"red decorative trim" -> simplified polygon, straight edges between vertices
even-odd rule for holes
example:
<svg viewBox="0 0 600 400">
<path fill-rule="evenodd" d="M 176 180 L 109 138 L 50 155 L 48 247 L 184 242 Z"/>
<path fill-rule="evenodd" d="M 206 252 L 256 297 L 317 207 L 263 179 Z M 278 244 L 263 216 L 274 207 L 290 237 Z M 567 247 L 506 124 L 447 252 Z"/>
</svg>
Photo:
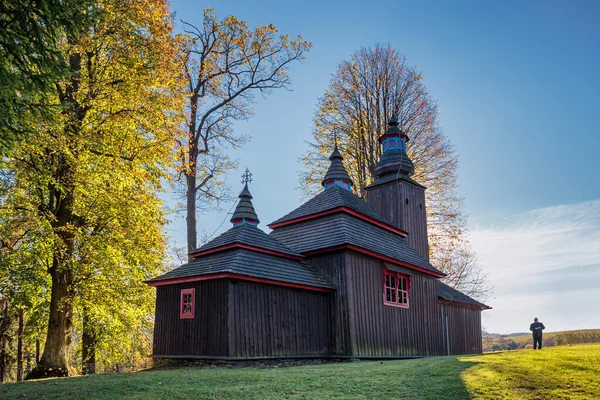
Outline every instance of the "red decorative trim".
<svg viewBox="0 0 600 400">
<path fill-rule="evenodd" d="M 389 270 L 382 265 L 383 277 L 383 297 L 385 305 L 403 308 L 409 308 L 410 297 L 411 281 L 410 276 L 394 271 Z M 396 299 L 399 299 L 400 292 L 404 292 L 398 289 L 399 279 L 400 278 L 406 279 L 406 285 L 407 303 L 391 302 L 387 301 L 387 289 L 386 280 L 387 276 L 393 276 L 395 279 L 395 289 L 391 289 L 396 291 Z"/>
<path fill-rule="evenodd" d="M 332 209 L 308 215 L 277 223 L 269 224 L 269 228 L 273 229 L 299 222 L 305 221 L 340 212 L 345 212 L 358 218 L 397 234 L 404 237 L 408 237 L 408 233 L 394 226 L 367 216 L 347 207 L 341 206 Z"/>
<path fill-rule="evenodd" d="M 407 141 L 409 140 L 408 135 L 403 132 L 401 133 L 396 133 L 384 134 L 378 138 L 379 143 L 381 143 L 386 139 L 390 137 L 396 137 L 403 138 Z"/>
<path fill-rule="evenodd" d="M 493 308 L 486 305 L 479 306 L 474 304 L 462 302 L 460 301 L 441 299 L 439 299 L 439 303 L 443 304 L 452 305 L 457 305 L 461 307 L 477 309 L 482 310 L 491 309 Z"/>
<path fill-rule="evenodd" d="M 412 269 L 421 272 L 438 277 L 443 277 L 447 275 L 441 273 L 437 273 L 433 271 L 407 263 L 403 261 L 380 254 L 351 244 L 345 244 L 343 245 L 335 246 L 331 247 L 308 252 L 303 254 L 306 256 L 313 256 L 311 255 L 326 253 L 339 250 L 347 250 L 345 249 L 353 250 L 357 252 L 371 256 L 376 257 L 384 261 L 386 261 Z"/>
<path fill-rule="evenodd" d="M 236 248 L 241 248 L 263 253 L 277 256 L 294 260 L 299 261 L 303 260 L 303 256 L 297 256 L 272 250 L 270 250 L 254 246 L 243 244 L 238 242 L 202 251 L 188 254 L 193 258 L 196 258 L 201 256 L 218 252 L 225 250 Z"/>
<path fill-rule="evenodd" d="M 195 291 L 194 287 L 189 289 L 182 289 L 180 296 L 180 319 L 193 319 L 195 311 Z M 191 299 L 189 304 L 191 308 L 189 312 L 184 312 L 184 308 L 186 303 L 184 303 L 184 297 L 187 295 L 191 295 Z"/>
<path fill-rule="evenodd" d="M 249 276 L 231 273 L 218 273 L 216 274 L 203 275 L 179 278 L 175 278 L 158 281 L 146 281 L 147 284 L 154 287 L 180 283 L 194 282 L 201 281 L 219 279 L 228 278 L 274 285 L 321 292 L 326 292 L 328 293 L 333 291 L 333 289 L 327 288 L 317 287 L 306 285 L 280 281 L 273 280 L 253 277 Z"/>
</svg>

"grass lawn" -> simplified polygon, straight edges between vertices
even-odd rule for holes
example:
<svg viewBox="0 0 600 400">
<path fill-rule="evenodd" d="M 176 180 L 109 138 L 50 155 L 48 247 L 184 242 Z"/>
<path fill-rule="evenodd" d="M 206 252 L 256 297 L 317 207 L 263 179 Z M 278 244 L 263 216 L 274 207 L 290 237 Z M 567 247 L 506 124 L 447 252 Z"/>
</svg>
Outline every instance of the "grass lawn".
<svg viewBox="0 0 600 400">
<path fill-rule="evenodd" d="M 495 353 L 478 356 L 444 357 L 425 359 L 389 361 L 370 361 L 297 367 L 254 369 L 188 369 L 153 371 L 123 374 L 102 375 L 13 383 L 0 386 L 0 399 L 113 399 L 117 398 L 140 399 L 400 399 L 587 399 L 600 398 L 600 345 L 582 345 L 569 347 L 556 347 L 535 351 L 531 350 Z"/>
</svg>

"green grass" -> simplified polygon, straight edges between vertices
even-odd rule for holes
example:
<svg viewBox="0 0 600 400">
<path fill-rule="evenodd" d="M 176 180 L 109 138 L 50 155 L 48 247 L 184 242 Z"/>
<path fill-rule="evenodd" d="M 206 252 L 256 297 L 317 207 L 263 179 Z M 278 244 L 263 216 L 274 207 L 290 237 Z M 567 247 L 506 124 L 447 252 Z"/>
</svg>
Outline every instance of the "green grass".
<svg viewBox="0 0 600 400">
<path fill-rule="evenodd" d="M 234 369 L 187 369 L 152 371 L 124 374 L 102 375 L 13 383 L 0 386 L 1 399 L 178 399 L 430 399 L 587 399 L 600 398 L 600 345 L 583 345 L 568 347 L 557 347 L 536 351 L 532 350 L 496 353 L 477 356 L 388 361 L 370 361 L 297 367 L 256 369 L 252 368 Z"/>
<path fill-rule="evenodd" d="M 584 345 L 564 346 L 545 348 L 541 351 L 525 350 L 487 354 L 481 356 L 463 357 L 462 360 L 468 360 L 477 364 L 462 373 L 462 377 L 473 399 L 600 399 L 600 344 Z"/>
</svg>

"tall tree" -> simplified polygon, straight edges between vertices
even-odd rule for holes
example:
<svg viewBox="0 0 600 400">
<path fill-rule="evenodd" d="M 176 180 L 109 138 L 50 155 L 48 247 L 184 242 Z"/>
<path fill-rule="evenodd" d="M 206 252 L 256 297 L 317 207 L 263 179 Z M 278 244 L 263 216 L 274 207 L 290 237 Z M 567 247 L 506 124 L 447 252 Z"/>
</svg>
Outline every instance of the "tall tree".
<svg viewBox="0 0 600 400">
<path fill-rule="evenodd" d="M 180 153 L 180 172 L 185 181 L 187 236 L 187 251 L 193 251 L 197 245 L 197 213 L 199 200 L 206 204 L 216 204 L 228 194 L 226 187 L 220 177 L 237 164 L 224 155 L 227 146 L 238 147 L 249 138 L 233 130 L 235 120 L 244 120 L 251 116 L 256 93 L 267 94 L 273 89 L 290 87 L 288 71 L 292 63 L 303 60 L 311 45 L 299 36 L 295 39 L 290 39 L 289 35 L 280 35 L 273 25 L 260 25 L 251 31 L 245 23 L 232 16 L 219 20 L 212 9 L 206 8 L 200 27 L 184 22 L 186 29 L 184 51 L 186 55 L 185 71 L 186 91 L 188 95 L 187 120 L 187 138 L 179 143 Z"/>
<path fill-rule="evenodd" d="M 86 305 L 85 299 L 105 298 L 104 304 L 112 301 L 113 310 L 119 308 L 121 291 L 114 288 L 133 287 L 132 294 L 122 300 L 127 301 L 142 291 L 146 300 L 151 294 L 150 288 L 143 288 L 142 281 L 157 273 L 164 250 L 163 232 L 164 214 L 157 194 L 168 169 L 172 167 L 172 145 L 178 132 L 182 89 L 179 84 L 178 45 L 172 35 L 172 23 L 166 2 L 161 0 L 139 0 L 133 1 L 106 0 L 94 2 L 92 29 L 60 41 L 61 56 L 69 66 L 70 77 L 55 82 L 54 100 L 60 111 L 53 123 L 40 123 L 36 135 L 26 142 L 21 142 L 5 162 L 5 167 L 13 173 L 2 207 L 12 209 L 12 216 L 22 210 L 31 226 L 29 230 L 49 239 L 50 260 L 46 269 L 51 281 L 49 313 L 44 351 L 37 367 L 28 377 L 67 375 L 71 372 L 71 346 L 74 318 L 81 316 L 75 306 Z M 117 323 L 126 324 L 125 316 L 116 314 Z M 139 312 L 149 312 L 144 306 Z"/>
<path fill-rule="evenodd" d="M 66 36 L 72 36 L 87 29 L 93 19 L 91 15 L 93 0 L 36 0 L 22 1 L 0 0 L 0 83 L 0 154 L 5 154 L 17 141 L 35 133 L 38 121 L 51 119 L 56 111 L 56 105 L 51 102 L 55 82 L 69 73 L 68 65 L 65 64 L 59 49 L 59 42 Z"/>
<path fill-rule="evenodd" d="M 367 196 L 364 187 L 373 181 L 372 172 L 382 153 L 377 138 L 386 130 L 388 118 L 396 111 L 400 127 L 410 136 L 407 151 L 415 166 L 414 179 L 428 188 L 426 192 L 430 255 L 432 262 L 446 272 L 459 267 L 453 264 L 457 260 L 459 244 L 464 242 L 463 232 L 465 224 L 461 198 L 457 193 L 457 162 L 451 142 L 438 126 L 438 105 L 433 101 L 423 83 L 423 75 L 407 62 L 406 58 L 389 45 L 378 45 L 371 47 L 363 47 L 340 64 L 324 96 L 319 100 L 314 120 L 313 142 L 302 160 L 308 171 L 302 175 L 301 184 L 308 194 L 316 191 L 329 164 L 327 158 L 335 139 L 343 152 L 347 168 L 360 196 Z M 449 281 L 459 287 L 466 275 L 454 274 L 454 279 Z"/>
</svg>

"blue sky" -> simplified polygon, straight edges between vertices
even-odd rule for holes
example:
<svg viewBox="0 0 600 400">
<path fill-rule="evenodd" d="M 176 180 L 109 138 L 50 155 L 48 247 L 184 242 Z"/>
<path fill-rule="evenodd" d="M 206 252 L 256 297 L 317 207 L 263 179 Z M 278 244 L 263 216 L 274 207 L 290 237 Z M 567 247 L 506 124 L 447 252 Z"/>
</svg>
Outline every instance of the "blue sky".
<svg viewBox="0 0 600 400">
<path fill-rule="evenodd" d="M 483 320 L 487 329 L 496 332 L 522 331 L 536 315 L 552 330 L 600 327 L 600 321 L 593 310 L 600 306 L 600 286 L 589 288 L 590 277 L 600 283 L 600 205 L 600 159 L 597 155 L 600 144 L 600 76 L 600 2 L 592 1 L 409 1 L 297 1 L 172 1 L 177 20 L 200 23 L 203 9 L 210 4 L 220 17 L 233 14 L 250 25 L 273 23 L 282 33 L 299 34 L 314 45 L 305 62 L 292 67 L 293 92 L 279 91 L 256 103 L 254 118 L 235 127 L 253 137 L 250 143 L 232 155 L 255 174 L 251 189 L 262 227 L 298 206 L 303 199 L 298 187 L 299 158 L 307 149 L 306 141 L 311 140 L 312 119 L 317 99 L 322 96 L 337 65 L 364 44 L 390 43 L 424 74 L 424 83 L 439 106 L 441 127 L 454 144 L 459 158 L 460 194 L 464 197 L 471 230 L 469 237 L 495 289 L 490 304 L 495 307 Z M 199 230 L 213 233 L 226 217 L 224 212 L 199 216 Z M 168 227 L 173 246 L 185 245 L 185 226 L 181 218 Z M 238 191 L 241 171 L 232 172 L 231 181 Z M 218 232 L 230 226 L 228 218 Z"/>
</svg>

